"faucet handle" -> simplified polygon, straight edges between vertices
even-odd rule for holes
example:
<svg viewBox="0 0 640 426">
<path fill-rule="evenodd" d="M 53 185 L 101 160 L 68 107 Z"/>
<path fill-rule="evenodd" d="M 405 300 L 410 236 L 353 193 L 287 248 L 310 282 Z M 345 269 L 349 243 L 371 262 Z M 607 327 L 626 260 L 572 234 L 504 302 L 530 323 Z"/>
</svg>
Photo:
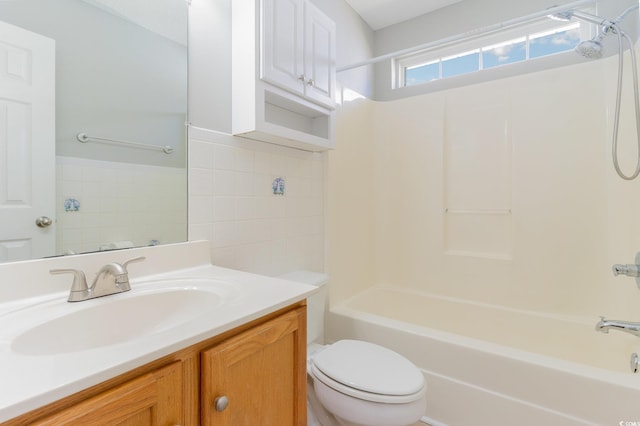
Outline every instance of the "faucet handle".
<svg viewBox="0 0 640 426">
<path fill-rule="evenodd" d="M 138 257 L 125 261 L 122 265 L 123 268 L 125 273 L 128 273 L 127 268 L 128 264 L 145 260 L 146 258 L 145 256 L 142 256 Z"/>
<path fill-rule="evenodd" d="M 85 275 L 82 270 L 70 269 L 53 269 L 49 270 L 50 274 L 64 274 L 68 273 L 74 275 L 74 279 L 72 284 L 71 291 L 86 291 L 88 288 Z"/>
<path fill-rule="evenodd" d="M 82 270 L 70 269 L 53 269 L 49 270 L 50 274 L 65 274 L 69 273 L 74 275 L 74 277 L 69 296 L 68 300 L 71 302 L 80 300 L 84 300 L 84 296 L 89 290 L 87 284 L 85 275 Z"/>
<path fill-rule="evenodd" d="M 640 252 L 637 252 L 635 259 L 635 264 L 616 264 L 612 266 L 613 275 L 616 276 L 621 275 L 625 275 L 631 277 L 635 277 L 637 287 L 640 289 Z"/>
<path fill-rule="evenodd" d="M 634 264 L 615 264 L 612 268 L 614 276 L 623 275 L 632 277 L 636 277 L 640 276 L 640 265 Z"/>
</svg>

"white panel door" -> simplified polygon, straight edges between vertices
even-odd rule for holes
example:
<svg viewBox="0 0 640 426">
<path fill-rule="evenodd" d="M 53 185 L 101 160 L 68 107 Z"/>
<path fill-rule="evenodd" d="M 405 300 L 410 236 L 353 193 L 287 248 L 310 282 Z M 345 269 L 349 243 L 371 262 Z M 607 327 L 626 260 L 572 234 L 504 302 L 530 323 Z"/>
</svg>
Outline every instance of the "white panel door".
<svg viewBox="0 0 640 426">
<path fill-rule="evenodd" d="M 14 261 L 55 255 L 55 41 L 48 38 L 0 21 L 0 262 Z M 36 219 L 42 215 L 53 219 L 53 224 L 43 228 L 36 226 Z"/>
<path fill-rule="evenodd" d="M 272 84 L 301 95 L 304 93 L 304 59 L 303 55 L 304 41 L 304 0 L 263 0 L 262 40 L 261 44 L 262 52 L 261 56 L 262 64 L 262 79 Z"/>
</svg>

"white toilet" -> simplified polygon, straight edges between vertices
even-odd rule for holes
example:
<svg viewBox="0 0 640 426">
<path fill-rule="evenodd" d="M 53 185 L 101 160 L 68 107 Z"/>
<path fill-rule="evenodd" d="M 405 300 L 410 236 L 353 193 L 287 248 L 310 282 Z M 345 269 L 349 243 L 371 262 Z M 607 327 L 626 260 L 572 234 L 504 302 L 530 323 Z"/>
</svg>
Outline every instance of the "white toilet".
<svg viewBox="0 0 640 426">
<path fill-rule="evenodd" d="M 320 287 L 319 291 L 308 299 L 307 330 L 307 373 L 313 384 L 313 389 L 308 388 L 308 404 L 313 412 L 309 413 L 309 425 L 331 426 L 335 423 L 347 426 L 405 426 L 415 424 L 426 412 L 426 385 L 422 372 L 408 360 L 399 354 L 384 347 L 363 341 L 351 340 L 342 340 L 330 345 L 319 345 L 323 341 L 324 329 L 324 315 L 327 292 L 328 275 L 306 271 L 296 271 L 279 277 Z"/>
</svg>

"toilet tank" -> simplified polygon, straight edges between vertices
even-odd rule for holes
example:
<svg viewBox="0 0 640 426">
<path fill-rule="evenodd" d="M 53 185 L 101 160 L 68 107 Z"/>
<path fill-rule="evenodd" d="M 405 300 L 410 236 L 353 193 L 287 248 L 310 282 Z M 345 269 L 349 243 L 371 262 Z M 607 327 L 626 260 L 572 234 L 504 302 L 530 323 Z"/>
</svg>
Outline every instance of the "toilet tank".
<svg viewBox="0 0 640 426">
<path fill-rule="evenodd" d="M 307 298 L 307 344 L 312 343 L 323 343 L 324 339 L 324 319 L 325 307 L 327 302 L 328 286 L 329 277 L 326 274 L 301 270 L 280 275 L 279 278 L 315 286 L 320 288 L 317 292 Z"/>
</svg>

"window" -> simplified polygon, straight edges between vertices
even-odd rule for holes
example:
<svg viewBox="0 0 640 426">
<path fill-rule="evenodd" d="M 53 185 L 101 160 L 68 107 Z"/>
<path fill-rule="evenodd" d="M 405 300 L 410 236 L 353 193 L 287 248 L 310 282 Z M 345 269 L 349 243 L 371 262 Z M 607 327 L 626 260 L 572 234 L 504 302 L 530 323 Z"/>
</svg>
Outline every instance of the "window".
<svg viewBox="0 0 640 426">
<path fill-rule="evenodd" d="M 574 49 L 580 42 L 580 23 L 558 29 L 553 31 L 549 31 L 531 35 L 529 38 L 529 58 L 535 58 Z"/>
<path fill-rule="evenodd" d="M 527 56 L 527 40 L 525 36 L 520 38 L 504 42 L 503 42 L 482 48 L 482 69 L 492 68 L 498 66 L 526 60 Z"/>
<path fill-rule="evenodd" d="M 479 60 L 480 56 L 480 49 L 475 50 L 443 58 L 441 58 L 441 78 L 451 77 L 457 75 L 479 70 L 480 68 Z"/>
<path fill-rule="evenodd" d="M 589 37 L 589 24 L 560 22 L 547 20 L 504 31 L 485 37 L 459 43 L 455 45 L 410 55 L 395 60 L 397 80 L 394 87 L 403 87 L 426 83 L 447 78 L 489 69 L 573 50 L 583 37 Z"/>
</svg>

